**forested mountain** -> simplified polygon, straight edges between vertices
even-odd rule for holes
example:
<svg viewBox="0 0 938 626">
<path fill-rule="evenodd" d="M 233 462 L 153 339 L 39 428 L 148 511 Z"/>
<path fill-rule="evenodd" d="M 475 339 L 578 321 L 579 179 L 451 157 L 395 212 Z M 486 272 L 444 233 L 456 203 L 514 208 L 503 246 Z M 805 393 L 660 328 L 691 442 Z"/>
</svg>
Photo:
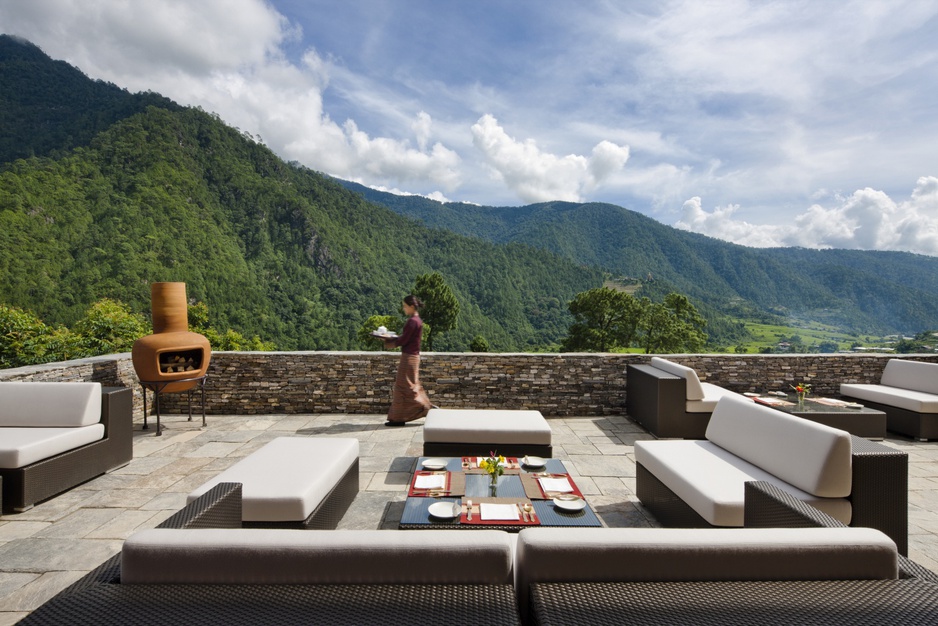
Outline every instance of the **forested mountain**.
<svg viewBox="0 0 938 626">
<path fill-rule="evenodd" d="M 149 284 L 154 281 L 186 281 L 190 299 L 207 302 L 214 325 L 271 340 L 281 349 L 357 349 L 356 331 L 371 314 L 394 314 L 418 275 L 439 271 L 459 298 L 462 310 L 458 328 L 439 338 L 436 349 L 465 349 L 473 335 L 483 335 L 495 351 L 551 346 L 562 338 L 571 319 L 565 305 L 576 293 L 601 285 L 602 272 L 556 255 L 519 244 L 500 245 L 429 228 L 361 198 L 318 173 L 283 162 L 268 149 L 203 111 L 160 104 L 135 113 L 136 105 L 112 105 L 109 115 L 128 114 L 81 145 L 79 129 L 96 117 L 97 105 L 110 95 L 133 98 L 107 84 L 88 80 L 61 80 L 62 68 L 32 47 L 4 37 L 0 47 L 0 83 L 5 91 L 31 91 L 38 107 L 20 106 L 14 115 L 36 132 L 22 137 L 3 125 L 0 133 L 23 154 L 43 155 L 0 164 L 0 303 L 31 310 L 49 324 L 71 324 L 93 302 L 105 297 L 118 299 L 138 311 L 149 311 Z M 71 104 L 76 110 L 48 122 L 47 112 Z M 78 86 L 73 98 L 61 93 L 48 103 L 40 94 L 69 89 Z M 35 71 L 23 70 L 26 57 Z"/>
<path fill-rule="evenodd" d="M 663 282 L 713 309 L 742 317 L 774 316 L 826 322 L 847 330 L 867 332 L 907 332 L 938 327 L 938 259 L 909 253 L 785 248 L 761 249 L 745 247 L 669 227 L 636 212 L 611 204 L 552 202 L 519 207 L 491 207 L 460 203 L 441 203 L 417 196 L 397 196 L 342 180 L 342 184 L 370 200 L 431 226 L 496 242 L 518 242 L 549 250 L 581 263 L 600 266 L 619 276 Z"/>
<path fill-rule="evenodd" d="M 0 34 L 0 163 L 28 157 L 61 154 L 74 147 L 85 145 L 97 134 L 121 119 L 145 110 L 147 106 L 154 105 L 169 109 L 180 108 L 168 99 L 156 94 L 132 94 L 112 84 L 91 80 L 77 69 L 62 61 L 52 61 L 36 46 L 21 39 Z"/>
</svg>

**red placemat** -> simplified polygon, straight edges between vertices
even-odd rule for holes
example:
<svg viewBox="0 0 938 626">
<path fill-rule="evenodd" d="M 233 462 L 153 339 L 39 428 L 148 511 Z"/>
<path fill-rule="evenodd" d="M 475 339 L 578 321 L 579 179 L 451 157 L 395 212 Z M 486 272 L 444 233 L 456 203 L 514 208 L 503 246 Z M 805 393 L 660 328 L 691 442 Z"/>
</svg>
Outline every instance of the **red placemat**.
<svg viewBox="0 0 938 626">
<path fill-rule="evenodd" d="M 480 507 L 482 503 L 511 504 L 521 505 L 529 502 L 525 499 L 513 498 L 472 498 L 473 506 L 473 516 L 472 520 L 468 520 L 468 513 L 464 497 L 463 501 L 460 522 L 462 524 L 474 525 L 511 526 L 536 526 L 540 525 L 540 518 L 532 508 L 533 521 L 523 521 L 521 513 L 521 509 L 519 507 L 519 520 L 482 520 Z"/>
</svg>

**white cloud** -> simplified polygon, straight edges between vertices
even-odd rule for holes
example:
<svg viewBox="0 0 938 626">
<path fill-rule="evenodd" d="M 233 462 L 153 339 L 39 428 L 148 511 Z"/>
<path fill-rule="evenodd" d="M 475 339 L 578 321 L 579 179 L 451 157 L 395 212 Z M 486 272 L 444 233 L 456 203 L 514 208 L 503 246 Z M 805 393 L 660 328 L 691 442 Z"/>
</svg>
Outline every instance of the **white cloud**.
<svg viewBox="0 0 938 626">
<path fill-rule="evenodd" d="M 848 197 L 836 199 L 837 204 L 829 207 L 814 204 L 786 224 L 758 225 L 735 219 L 734 214 L 740 210 L 738 206 L 717 207 L 711 212 L 703 210 L 699 196 L 690 199 L 682 206 L 682 217 L 674 226 L 743 245 L 758 247 L 796 246 L 815 248 L 836 248 L 903 251 L 938 256 L 938 177 L 926 176 L 919 178 L 909 199 L 898 203 L 883 192 L 867 188 L 856 191 Z"/>
<path fill-rule="evenodd" d="M 290 63 L 281 52 L 282 45 L 299 37 L 301 32 L 264 0 L 152 0 L 129 3 L 123 0 L 95 0 L 79 3 L 62 0 L 35 0 L 0 8 L 0 21 L 7 32 L 22 33 L 54 58 L 63 58 L 93 77 L 107 80 L 134 91 L 153 90 L 184 104 L 198 106 L 219 114 L 226 123 L 256 135 L 283 157 L 339 177 L 381 183 L 433 185 L 451 191 L 461 183 L 459 154 L 438 142 L 431 144 L 433 122 L 427 113 L 419 110 L 411 127 L 417 148 L 407 138 L 371 137 L 352 119 L 337 124 L 325 110 L 323 97 L 335 68 L 312 48 L 307 49 L 299 64 Z"/>
<path fill-rule="evenodd" d="M 496 177 L 504 182 L 525 202 L 540 202 L 553 200 L 582 201 L 582 193 L 594 188 L 610 176 L 623 168 L 629 156 L 628 146 L 618 146 L 606 140 L 596 145 L 590 158 L 573 154 L 560 157 L 541 150 L 533 139 L 518 141 L 508 135 L 500 125 L 495 117 L 487 113 L 472 126 L 474 145 L 481 151 Z"/>
</svg>

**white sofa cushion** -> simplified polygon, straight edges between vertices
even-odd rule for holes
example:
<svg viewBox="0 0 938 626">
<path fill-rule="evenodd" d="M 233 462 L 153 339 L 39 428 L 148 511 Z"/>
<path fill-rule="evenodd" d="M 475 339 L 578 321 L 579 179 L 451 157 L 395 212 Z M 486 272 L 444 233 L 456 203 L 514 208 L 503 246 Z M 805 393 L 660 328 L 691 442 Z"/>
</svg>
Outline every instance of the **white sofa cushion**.
<svg viewBox="0 0 938 626">
<path fill-rule="evenodd" d="M 652 582 L 675 581 L 826 580 L 898 579 L 898 559 L 896 544 L 882 532 L 873 528 L 846 528 L 706 529 L 644 528 L 575 529 L 525 528 L 519 533 L 515 567 L 520 588 L 534 582 Z"/>
<path fill-rule="evenodd" d="M 686 382 L 686 400 L 704 400 L 706 395 L 698 377 L 694 369 L 667 360 L 659 357 L 652 357 L 650 363 L 652 366 L 677 376 L 684 378 Z"/>
<path fill-rule="evenodd" d="M 494 450 L 497 444 L 518 444 L 551 445 L 552 431 L 547 421 L 538 410 L 530 410 L 431 409 L 426 416 L 424 427 L 424 441 L 439 443 L 471 443 L 492 444 Z"/>
<path fill-rule="evenodd" d="M 852 515 L 851 502 L 843 498 L 820 498 L 795 487 L 763 469 L 740 458 L 712 442 L 704 440 L 641 440 L 634 443 L 635 459 L 712 526 L 740 527 L 744 524 L 745 482 L 758 480 L 771 483 L 848 525 Z"/>
<path fill-rule="evenodd" d="M 0 468 L 9 469 L 22 468 L 34 463 L 103 439 L 105 432 L 104 424 L 98 423 L 83 427 L 43 428 L 5 427 L 0 430 Z"/>
<path fill-rule="evenodd" d="M 101 384 L 85 382 L 17 382 L 0 382 L 0 427 L 45 427 L 62 428 L 86 426 L 101 422 Z"/>
<path fill-rule="evenodd" d="M 715 409 L 719 400 L 726 395 L 733 395 L 743 397 L 735 392 L 731 391 L 710 383 L 700 383 L 704 393 L 704 398 L 701 400 L 686 400 L 686 411 L 689 413 L 712 413 Z"/>
<path fill-rule="evenodd" d="M 121 584 L 511 584 L 513 580 L 511 542 L 507 533 L 491 530 L 472 531 L 442 530 L 419 532 L 375 530 L 189 529 L 151 529 L 136 533 L 125 541 L 121 555 Z"/>
<path fill-rule="evenodd" d="M 897 359 L 890 359 L 885 366 L 880 382 L 883 385 L 933 394 L 938 394 L 938 364 Z"/>
<path fill-rule="evenodd" d="M 825 498 L 849 497 L 852 487 L 852 442 L 850 433 L 787 414 L 750 401 L 746 397 L 728 395 L 720 399 L 707 427 L 706 438 L 724 449 L 808 493 Z"/>
<path fill-rule="evenodd" d="M 841 395 L 860 400 L 874 402 L 918 413 L 938 413 L 938 395 L 925 392 L 877 384 L 842 383 L 840 387 Z"/>
<path fill-rule="evenodd" d="M 529 588 L 532 583 L 572 582 L 657 582 L 696 581 L 896 579 L 899 575 L 896 545 L 883 532 L 865 528 L 691 529 L 627 528 L 593 529 L 525 528 L 519 534 L 515 558 L 516 590 L 522 615 L 526 615 L 529 605 Z"/>
<path fill-rule="evenodd" d="M 190 493 L 186 502 L 191 502 L 219 483 L 226 482 L 242 483 L 242 520 L 272 522 L 301 521 L 306 519 L 334 488 L 359 456 L 359 443 L 357 439 L 325 437 L 321 438 L 281 437 L 271 441 Z"/>
</svg>

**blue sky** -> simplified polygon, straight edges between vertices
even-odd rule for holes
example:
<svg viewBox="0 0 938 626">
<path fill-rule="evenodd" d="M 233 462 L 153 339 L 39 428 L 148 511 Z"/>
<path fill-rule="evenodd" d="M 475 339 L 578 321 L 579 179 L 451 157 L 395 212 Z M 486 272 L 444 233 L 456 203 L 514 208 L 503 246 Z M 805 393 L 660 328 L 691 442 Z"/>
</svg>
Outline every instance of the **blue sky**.
<svg viewBox="0 0 938 626">
<path fill-rule="evenodd" d="M 387 190 L 490 205 L 513 206 L 548 200 L 611 202 L 647 214 L 660 222 L 742 244 L 901 250 L 938 255 L 938 4 L 932 1 L 658 1 L 603 2 L 515 1 L 213 0 L 0 0 L 0 31 L 30 39 L 51 56 L 132 91 L 151 90 L 219 114 L 229 124 L 258 137 L 282 157 L 337 176 Z"/>
</svg>

